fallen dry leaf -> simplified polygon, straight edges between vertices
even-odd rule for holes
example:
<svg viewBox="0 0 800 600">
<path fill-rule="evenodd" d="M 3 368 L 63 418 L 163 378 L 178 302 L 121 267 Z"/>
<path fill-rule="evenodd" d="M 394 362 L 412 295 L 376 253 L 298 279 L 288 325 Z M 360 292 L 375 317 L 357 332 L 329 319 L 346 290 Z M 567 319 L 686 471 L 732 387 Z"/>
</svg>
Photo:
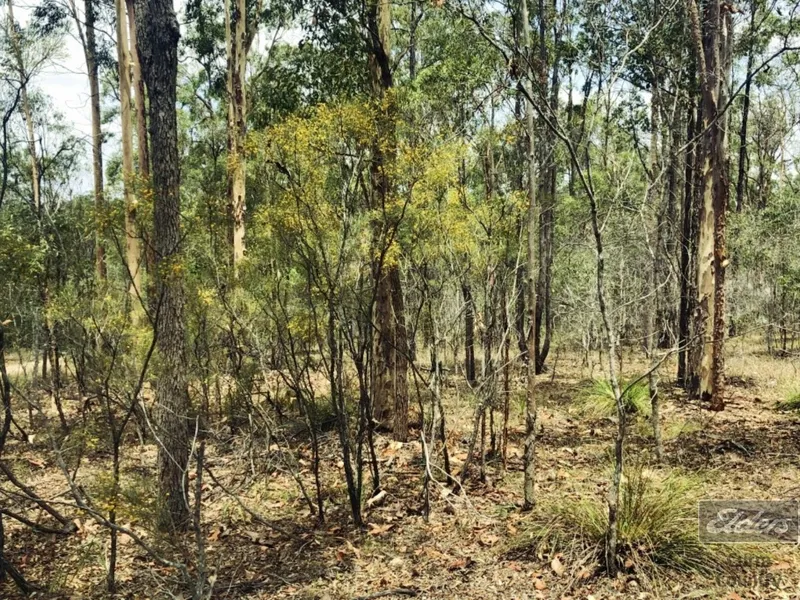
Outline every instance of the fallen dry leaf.
<svg viewBox="0 0 800 600">
<path fill-rule="evenodd" d="M 385 534 L 394 527 L 394 523 L 383 524 L 385 525 L 380 525 L 372 523 L 369 523 L 370 530 L 368 533 L 369 535 L 380 536 Z"/>
<path fill-rule="evenodd" d="M 551 568 L 556 575 L 561 576 L 565 573 L 566 569 L 560 560 L 558 556 L 555 556 L 551 562 Z"/>
<path fill-rule="evenodd" d="M 471 557 L 466 557 L 457 559 L 448 566 L 448 570 L 453 571 L 457 570 L 464 569 L 472 565 L 473 561 Z"/>
</svg>

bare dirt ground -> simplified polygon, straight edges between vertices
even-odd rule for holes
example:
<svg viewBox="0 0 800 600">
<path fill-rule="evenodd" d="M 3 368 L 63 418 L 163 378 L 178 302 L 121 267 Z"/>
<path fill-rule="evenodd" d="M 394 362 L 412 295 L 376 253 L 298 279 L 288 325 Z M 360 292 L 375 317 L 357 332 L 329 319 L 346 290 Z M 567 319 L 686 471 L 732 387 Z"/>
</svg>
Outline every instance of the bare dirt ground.
<svg viewBox="0 0 800 600">
<path fill-rule="evenodd" d="M 366 528 L 358 532 L 350 524 L 337 441 L 332 431 L 323 435 L 323 488 L 326 499 L 326 523 L 318 526 L 274 444 L 267 449 L 263 439 L 211 447 L 207 455 L 216 477 L 249 508 L 284 530 L 277 531 L 257 522 L 230 494 L 209 482 L 204 485 L 203 517 L 208 570 L 215 574 L 214 598 L 347 600 L 405 588 L 423 599 L 462 600 L 654 598 L 687 599 L 800 598 L 800 553 L 797 546 L 769 546 L 769 564 L 730 580 L 715 581 L 676 573 L 650 582 L 631 572 L 610 580 L 576 557 L 522 556 L 510 551 L 524 541 L 528 525 L 537 515 L 520 512 L 522 481 L 522 377 L 517 375 L 511 401 L 511 426 L 507 468 L 488 457 L 485 484 L 473 479 L 461 490 L 445 486 L 443 477 L 431 486 L 431 512 L 427 522 L 422 515 L 422 453 L 416 429 L 410 442 L 402 445 L 380 435 L 376 443 L 386 501 L 365 511 Z M 757 346 L 730 343 L 728 407 L 723 413 L 709 413 L 664 382 L 664 420 L 666 464 L 657 469 L 678 469 L 701 479 L 705 498 L 786 499 L 800 497 L 800 416 L 775 411 L 775 402 L 799 384 L 796 361 L 766 357 Z M 609 420 L 588 423 L 577 416 L 573 401 L 590 376 L 602 376 L 600 368 L 588 369 L 577 355 L 559 356 L 555 371 L 541 376 L 537 487 L 540 506 L 572 499 L 605 498 L 611 465 L 610 452 L 615 424 Z M 8 556 L 31 582 L 43 587 L 38 598 L 108 598 L 104 585 L 109 536 L 100 526 L 78 515 L 79 533 L 68 537 L 41 535 L 6 518 Z M 126 536 L 121 537 L 118 573 L 120 598 L 179 598 L 175 571 L 159 566 Z M 146 535 L 155 449 L 132 438 L 124 450 L 125 503 L 120 508 L 122 522 Z M 68 489 L 44 440 L 27 445 L 16 439 L 7 448 L 8 464 L 46 499 L 68 503 Z M 445 389 L 449 449 L 456 469 L 465 460 L 473 407 L 463 384 L 450 381 Z M 102 490 L 110 460 L 102 441 L 90 441 L 78 478 L 89 490 Z M 628 456 L 648 461 L 652 454 L 652 438 L 644 425 L 631 426 Z M 300 437 L 294 442 L 304 483 L 311 488 L 309 449 Z M 628 376 L 642 372 L 645 362 L 626 355 L 623 367 Z M 13 583 L 0 584 L 0 598 L 17 598 Z M 664 379 L 672 379 L 673 365 L 664 365 Z M 30 510 L 29 518 L 43 518 Z"/>
</svg>

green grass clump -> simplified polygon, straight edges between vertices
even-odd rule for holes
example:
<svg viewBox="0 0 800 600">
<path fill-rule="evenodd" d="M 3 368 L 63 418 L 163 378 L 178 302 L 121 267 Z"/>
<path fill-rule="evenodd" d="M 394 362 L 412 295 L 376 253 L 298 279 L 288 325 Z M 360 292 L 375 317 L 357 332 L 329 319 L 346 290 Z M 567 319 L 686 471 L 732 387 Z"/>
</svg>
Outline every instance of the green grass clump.
<svg viewBox="0 0 800 600">
<path fill-rule="evenodd" d="M 613 417 L 617 415 L 616 400 L 610 381 L 606 379 L 593 381 L 578 397 L 578 406 L 581 413 L 585 416 L 591 418 L 604 418 Z M 641 380 L 632 384 L 628 381 L 621 380 L 619 383 L 627 413 L 647 417 L 651 415 L 651 407 L 648 386 L 646 380 Z"/>
<path fill-rule="evenodd" d="M 776 406 L 777 410 L 782 411 L 800 411 L 800 391 L 793 391 L 787 396 L 785 400 L 776 402 Z"/>
<path fill-rule="evenodd" d="M 617 561 L 620 569 L 633 571 L 647 578 L 657 579 L 669 571 L 713 577 L 737 574 L 743 564 L 752 564 L 765 557 L 749 547 L 700 543 L 697 528 L 697 500 L 701 493 L 699 480 L 676 474 L 661 476 L 637 466 L 630 468 L 622 483 L 617 530 L 618 534 Z M 517 546 L 516 551 L 531 550 L 538 556 L 560 554 L 576 556 L 590 555 L 598 566 L 604 565 L 605 548 L 608 525 L 608 506 L 600 500 L 579 500 L 559 503 L 544 508 L 523 541 Z"/>
</svg>

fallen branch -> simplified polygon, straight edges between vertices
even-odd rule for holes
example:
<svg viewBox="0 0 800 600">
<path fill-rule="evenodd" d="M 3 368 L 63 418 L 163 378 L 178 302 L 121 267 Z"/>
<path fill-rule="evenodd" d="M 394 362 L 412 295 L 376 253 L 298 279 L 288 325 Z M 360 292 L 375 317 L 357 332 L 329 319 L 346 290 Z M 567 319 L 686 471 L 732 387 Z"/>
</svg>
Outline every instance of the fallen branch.
<svg viewBox="0 0 800 600">
<path fill-rule="evenodd" d="M 75 525 L 71 522 L 66 525 L 61 529 L 58 529 L 39 524 L 23 516 L 5 508 L 0 508 L 0 513 L 29 527 L 38 533 L 61 535 L 69 535 L 75 531 Z"/>
<path fill-rule="evenodd" d="M 12 484 L 23 492 L 33 502 L 64 526 L 66 530 L 70 530 L 74 531 L 75 527 L 71 520 L 65 517 L 59 512 L 53 508 L 51 504 L 39 497 L 34 490 L 26 485 L 17 478 L 5 462 L 0 461 L 0 470 Z"/>
</svg>

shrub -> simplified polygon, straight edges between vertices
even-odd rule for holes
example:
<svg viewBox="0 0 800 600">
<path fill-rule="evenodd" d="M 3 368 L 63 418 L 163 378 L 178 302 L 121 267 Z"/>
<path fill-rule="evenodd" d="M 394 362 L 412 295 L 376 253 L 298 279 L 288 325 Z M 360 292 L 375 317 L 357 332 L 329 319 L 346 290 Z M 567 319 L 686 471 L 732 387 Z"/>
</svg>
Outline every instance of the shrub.
<svg viewBox="0 0 800 600">
<path fill-rule="evenodd" d="M 579 395 L 578 404 L 581 413 L 590 418 L 604 418 L 613 417 L 617 415 L 616 400 L 610 381 L 604 379 L 595 380 Z M 651 415 L 651 409 L 648 384 L 643 379 L 632 384 L 628 381 L 621 380 L 619 383 L 627 413 L 647 417 Z"/>
<path fill-rule="evenodd" d="M 782 411 L 800 411 L 800 391 L 794 391 L 787 395 L 785 400 L 776 402 L 776 406 L 777 410 Z"/>
<path fill-rule="evenodd" d="M 661 574 L 664 570 L 698 574 L 710 577 L 735 574 L 740 565 L 754 562 L 765 557 L 748 547 L 701 544 L 697 530 L 697 500 L 699 496 L 699 482 L 687 477 L 675 474 L 660 476 L 634 465 L 622 483 L 617 529 L 618 533 L 617 561 L 620 568 L 632 570 L 645 577 Z M 599 500 L 578 500 L 545 507 L 527 534 L 527 539 L 518 545 L 517 550 L 533 550 L 537 556 L 557 553 L 591 555 L 598 564 L 603 564 L 608 524 L 608 506 Z"/>
</svg>

